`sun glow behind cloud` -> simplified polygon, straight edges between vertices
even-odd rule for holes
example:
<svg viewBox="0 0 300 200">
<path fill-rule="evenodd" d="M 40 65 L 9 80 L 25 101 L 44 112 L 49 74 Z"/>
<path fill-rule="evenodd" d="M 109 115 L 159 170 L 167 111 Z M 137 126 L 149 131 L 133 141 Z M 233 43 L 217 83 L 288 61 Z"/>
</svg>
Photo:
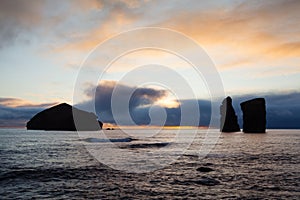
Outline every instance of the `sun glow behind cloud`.
<svg viewBox="0 0 300 200">
<path fill-rule="evenodd" d="M 181 105 L 180 104 L 179 102 L 172 99 L 164 99 L 160 100 L 156 102 L 159 106 L 169 108 L 177 108 Z"/>
</svg>

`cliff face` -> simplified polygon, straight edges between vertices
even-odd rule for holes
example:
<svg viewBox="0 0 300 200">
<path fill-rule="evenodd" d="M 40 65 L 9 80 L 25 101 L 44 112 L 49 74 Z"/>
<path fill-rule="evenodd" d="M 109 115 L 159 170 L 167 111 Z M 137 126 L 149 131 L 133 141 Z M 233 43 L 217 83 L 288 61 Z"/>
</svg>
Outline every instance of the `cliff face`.
<svg viewBox="0 0 300 200">
<path fill-rule="evenodd" d="M 30 119 L 26 126 L 28 130 L 49 130 L 70 131 L 88 131 L 101 130 L 103 123 L 97 120 L 97 116 L 95 114 L 80 110 L 65 103 L 60 104 L 50 108 L 42 111 Z M 73 114 L 77 117 L 75 118 L 77 127 L 75 125 L 74 121 Z"/>
<path fill-rule="evenodd" d="M 265 99 L 263 98 L 257 98 L 247 101 L 243 102 L 240 104 L 243 112 L 243 132 L 248 133 L 265 133 L 266 125 L 266 110 Z"/>
<path fill-rule="evenodd" d="M 221 106 L 220 105 L 221 122 L 220 131 L 223 132 L 239 132 L 240 130 L 240 126 L 239 128 L 237 117 L 235 113 L 234 109 L 232 105 L 232 101 L 231 97 L 228 97 L 224 99 Z"/>
</svg>

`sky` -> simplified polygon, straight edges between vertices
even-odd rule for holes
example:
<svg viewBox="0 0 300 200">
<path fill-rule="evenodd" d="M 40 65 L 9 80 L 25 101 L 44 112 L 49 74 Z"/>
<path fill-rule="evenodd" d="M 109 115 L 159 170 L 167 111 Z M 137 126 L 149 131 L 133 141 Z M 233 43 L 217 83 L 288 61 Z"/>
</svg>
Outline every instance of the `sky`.
<svg viewBox="0 0 300 200">
<path fill-rule="evenodd" d="M 258 97 L 266 97 L 267 107 L 267 127 L 272 128 L 300 128 L 300 13 L 300 1 L 296 0 L 250 1 L 236 0 L 201 1 L 197 0 L 140 0 L 122 0 L 118 1 L 96 0 L 49 1 L 45 0 L 0 0 L 0 7 L 0 127 L 24 127 L 27 121 L 36 113 L 53 105 L 64 102 L 89 110 L 89 104 L 96 106 L 96 112 L 100 119 L 108 123 L 115 123 L 110 103 L 115 86 L 119 85 L 120 94 L 115 97 L 120 99 L 123 93 L 135 90 L 127 106 L 134 121 L 139 124 L 160 124 L 159 120 L 150 120 L 148 112 L 159 113 L 162 107 L 165 111 L 167 125 L 178 125 L 180 121 L 180 107 L 187 105 L 186 108 L 192 110 L 193 101 L 199 103 L 201 119 L 199 125 L 207 126 L 210 118 L 211 98 L 205 77 L 200 78 L 190 65 L 181 58 L 169 52 L 156 49 L 142 49 L 131 52 L 121 57 L 100 77 L 99 68 L 104 68 L 104 60 L 110 57 L 110 53 L 118 52 L 118 48 L 129 46 L 137 41 L 123 41 L 110 48 L 98 53 L 96 59 L 89 59 L 90 53 L 105 42 L 127 31 L 149 27 L 156 27 L 176 32 L 194 41 L 204 50 L 216 69 L 224 90 L 221 99 L 229 95 L 233 98 L 233 103 L 241 125 L 242 114 L 239 104 L 243 101 Z M 161 36 L 145 31 L 144 37 L 154 39 L 164 45 L 176 45 L 184 55 L 194 55 L 198 53 L 183 41 L 173 39 L 163 40 Z M 79 95 L 75 92 L 79 74 L 84 63 L 87 72 L 98 77 L 98 82 L 93 82 L 87 78 L 80 86 Z M 170 79 L 172 72 L 176 72 L 179 79 Z M 171 88 L 165 84 L 161 84 L 159 80 L 168 80 Z M 169 68 L 157 67 L 157 63 Z M 75 93 L 81 97 L 74 100 Z M 124 116 L 122 123 L 127 124 Z M 146 83 L 137 85 L 142 80 Z"/>
</svg>

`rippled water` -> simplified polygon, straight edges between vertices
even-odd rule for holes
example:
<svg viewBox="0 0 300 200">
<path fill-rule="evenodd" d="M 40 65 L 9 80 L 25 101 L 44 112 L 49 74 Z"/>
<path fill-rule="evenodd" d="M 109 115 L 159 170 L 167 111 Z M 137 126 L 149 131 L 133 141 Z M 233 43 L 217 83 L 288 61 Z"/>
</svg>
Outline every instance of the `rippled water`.
<svg viewBox="0 0 300 200">
<path fill-rule="evenodd" d="M 168 199 L 300 199 L 299 185 L 300 181 L 300 130 L 269 130 L 267 134 L 222 133 L 215 147 L 204 159 L 200 159 L 198 155 L 202 140 L 205 136 L 205 130 L 200 130 L 189 149 L 178 159 L 162 168 L 146 173 L 130 173 L 113 169 L 103 164 L 88 153 L 86 146 L 106 143 L 106 139 L 89 138 L 79 138 L 75 132 L 55 132 L 33 131 L 10 129 L 0 129 L 0 199 L 39 199 L 43 198 L 52 199 Z M 162 150 L 172 143 L 172 130 L 164 130 L 162 134 L 153 141 L 149 138 L 144 139 L 127 137 L 118 130 L 107 132 L 115 140 L 111 140 L 118 149 L 125 149 L 129 152 L 135 153 L 142 167 L 143 163 L 138 156 L 143 152 L 149 153 Z M 161 161 L 154 156 L 152 161 L 146 159 L 144 163 Z M 112 155 L 111 159 L 117 158 L 122 161 L 122 155 Z"/>
</svg>

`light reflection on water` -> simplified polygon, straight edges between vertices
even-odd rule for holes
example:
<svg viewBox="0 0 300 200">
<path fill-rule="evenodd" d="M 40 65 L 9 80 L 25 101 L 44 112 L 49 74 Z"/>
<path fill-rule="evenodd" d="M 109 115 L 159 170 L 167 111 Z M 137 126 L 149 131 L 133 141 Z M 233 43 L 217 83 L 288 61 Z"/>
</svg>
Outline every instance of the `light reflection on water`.
<svg viewBox="0 0 300 200">
<path fill-rule="evenodd" d="M 33 197 L 38 198 L 84 199 L 82 198 L 109 199 L 123 198 L 150 199 L 162 198 L 217 199 L 225 198 L 232 199 L 272 199 L 276 198 L 285 199 L 300 199 L 299 189 L 300 179 L 300 130 L 269 130 L 267 134 L 222 133 L 213 151 L 203 159 L 199 159 L 197 155 L 204 136 L 204 131 L 198 134 L 190 148 L 177 160 L 165 168 L 142 174 L 128 173 L 112 169 L 99 162 L 90 155 L 84 145 L 93 145 L 93 142 L 79 138 L 76 132 L 55 132 L 33 131 L 10 129 L 0 129 L 0 195 L 2 199 L 13 199 L 20 198 L 25 199 Z M 160 148 L 164 148 L 163 143 L 169 143 L 173 135 L 172 130 L 164 130 L 163 134 L 157 136 L 155 140 L 148 138 L 140 138 L 130 141 L 115 141 L 116 148 L 124 148 L 137 153 L 148 151 L 156 151 Z M 127 138 L 118 129 L 108 132 L 111 138 Z M 201 172 L 200 167 L 209 168 L 213 170 L 209 172 Z M 143 160 L 139 160 L 140 166 L 144 164 Z"/>
</svg>

